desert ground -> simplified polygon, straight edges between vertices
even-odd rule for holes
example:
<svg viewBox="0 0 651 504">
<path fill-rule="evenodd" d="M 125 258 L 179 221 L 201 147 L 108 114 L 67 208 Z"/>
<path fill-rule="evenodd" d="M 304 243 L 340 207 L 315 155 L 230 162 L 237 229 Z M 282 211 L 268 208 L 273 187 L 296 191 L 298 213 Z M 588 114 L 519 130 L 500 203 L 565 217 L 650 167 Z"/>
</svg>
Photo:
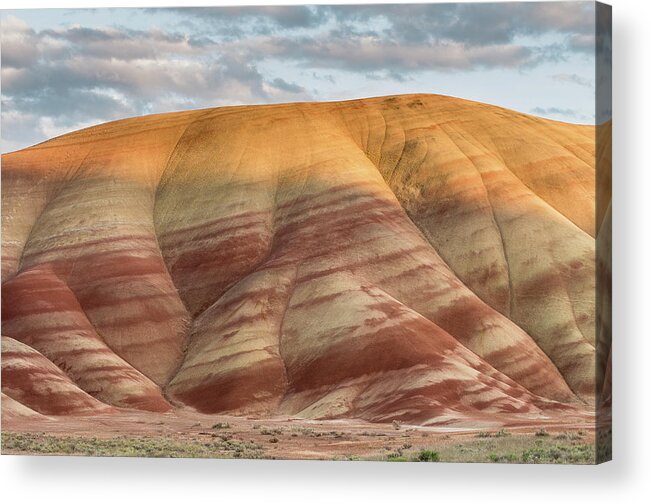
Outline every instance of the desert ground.
<svg viewBox="0 0 651 504">
<path fill-rule="evenodd" d="M 131 411 L 115 416 L 66 417 L 65 421 L 33 421 L 9 422 L 8 429 L 3 429 L 2 454 L 113 456 L 186 457 L 249 459 L 361 460 L 397 462 L 489 462 L 512 463 L 594 463 L 595 455 L 594 434 L 594 419 L 589 416 L 551 419 L 528 425 L 516 424 L 503 427 L 426 427 L 399 423 L 381 424 L 348 419 L 324 421 L 293 418 L 276 418 L 258 419 L 242 417 L 193 414 L 184 410 L 174 413 L 156 413 Z"/>
</svg>

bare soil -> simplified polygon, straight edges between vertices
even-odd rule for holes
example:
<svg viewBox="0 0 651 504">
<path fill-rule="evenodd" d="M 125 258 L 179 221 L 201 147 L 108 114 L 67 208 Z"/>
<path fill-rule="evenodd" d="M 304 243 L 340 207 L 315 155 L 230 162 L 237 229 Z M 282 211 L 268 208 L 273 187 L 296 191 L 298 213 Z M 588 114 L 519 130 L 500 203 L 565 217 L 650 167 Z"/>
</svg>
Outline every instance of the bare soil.
<svg viewBox="0 0 651 504">
<path fill-rule="evenodd" d="M 204 415 L 185 410 L 178 410 L 172 413 L 152 413 L 128 411 L 117 414 L 52 418 L 3 418 L 2 454 L 185 457 L 348 460 L 472 462 L 533 463 L 593 463 L 595 455 L 594 442 L 595 437 L 593 417 L 550 418 L 528 423 L 519 422 L 481 426 L 416 426 L 400 424 L 375 424 L 357 420 L 335 420 L 319 421 L 291 418 L 264 419 L 228 416 Z"/>
</svg>

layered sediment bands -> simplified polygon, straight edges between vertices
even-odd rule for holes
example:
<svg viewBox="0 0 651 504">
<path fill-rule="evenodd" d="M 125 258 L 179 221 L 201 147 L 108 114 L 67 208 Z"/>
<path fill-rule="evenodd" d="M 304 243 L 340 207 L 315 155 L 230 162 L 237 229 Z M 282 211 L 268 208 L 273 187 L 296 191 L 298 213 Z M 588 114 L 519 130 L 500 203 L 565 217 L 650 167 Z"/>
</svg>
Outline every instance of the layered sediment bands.
<svg viewBox="0 0 651 504">
<path fill-rule="evenodd" d="M 65 374 L 62 370 L 34 349 L 11 338 L 2 336 L 2 392 L 20 403 L 37 412 L 46 415 L 83 414 L 108 412 L 111 408 L 79 389 Z"/>
<path fill-rule="evenodd" d="M 47 266 L 56 271 L 74 293 L 86 315 L 108 346 L 140 371 L 160 385 L 167 382 L 180 361 L 189 319 L 161 257 L 153 224 L 154 191 L 165 163 L 184 126 L 176 116 L 159 122 L 148 118 L 138 127 L 128 125 L 107 139 L 104 127 L 92 129 L 85 135 L 75 134 L 61 138 L 62 146 L 52 149 L 48 143 L 43 144 L 43 157 L 40 162 L 60 163 L 58 157 L 75 156 L 69 162 L 71 167 L 57 184 L 45 207 L 31 227 L 22 251 L 21 270 L 27 270 L 36 266 Z M 37 172 L 40 167 L 38 157 L 22 151 L 15 154 L 28 173 Z M 11 223 L 20 219 L 11 215 L 6 218 Z M 29 199 L 29 192 L 22 197 Z"/>
<path fill-rule="evenodd" d="M 596 178 L 596 228 L 600 229 L 611 204 L 612 196 L 612 121 L 608 121 L 596 127 Z"/>
<path fill-rule="evenodd" d="M 594 128 L 552 122 L 485 105 L 440 96 L 410 95 L 348 102 L 224 108 L 130 119 L 77 132 L 3 157 L 3 270 L 3 331 L 61 371 L 76 389 L 110 405 L 165 410 L 169 403 L 207 413 L 270 415 L 281 413 L 315 418 L 354 417 L 377 421 L 403 420 L 424 423 L 447 423 L 505 415 L 538 415 L 595 401 L 595 206 Z"/>
<path fill-rule="evenodd" d="M 596 127 L 597 157 L 597 174 L 596 179 L 597 189 L 596 223 L 598 230 L 596 244 L 597 278 L 596 312 L 597 316 L 596 339 L 596 392 L 598 404 L 604 408 L 600 413 L 601 421 L 610 416 L 610 411 L 612 395 L 612 200 L 612 121 L 608 121 Z"/>
<path fill-rule="evenodd" d="M 402 120 L 403 128 L 387 127 L 384 141 L 375 157 L 392 190 L 431 244 L 462 281 L 487 303 L 524 329 L 559 368 L 572 389 L 585 398 L 593 397 L 594 369 L 594 298 L 595 278 L 593 220 L 595 199 L 594 143 L 590 128 L 571 128 L 477 104 L 467 107 L 449 120 L 449 103 L 433 114 L 444 116 L 439 121 L 433 120 L 425 101 L 418 99 L 411 102 L 412 110 L 428 110 L 425 114 L 414 113 L 405 127 L 405 118 L 390 120 L 402 110 L 396 100 L 375 111 L 388 125 Z M 570 193 L 573 204 L 559 202 Z"/>
<path fill-rule="evenodd" d="M 256 124 L 257 113 L 248 118 L 244 108 L 243 116 L 225 128 L 218 111 L 201 114 L 187 126 L 167 164 L 156 192 L 155 222 L 161 250 L 169 271 L 181 297 L 191 313 L 195 316 L 214 302 L 233 284 L 255 268 L 268 255 L 272 234 L 272 216 L 276 186 L 279 144 L 266 146 L 264 124 Z"/>
<path fill-rule="evenodd" d="M 48 211 L 39 218 L 24 249 L 22 266 L 24 272 L 37 267 L 50 267 L 60 276 L 74 293 L 87 317 L 109 347 L 158 384 L 164 384 L 181 359 L 188 316 L 170 278 L 160 253 L 152 223 L 153 202 L 150 191 L 134 182 L 110 179 L 76 179 L 69 183 L 48 206 Z M 152 352 L 158 358 L 152 359 Z"/>
<path fill-rule="evenodd" d="M 97 334 L 72 291 L 50 266 L 36 266 L 22 272 L 3 285 L 3 334 L 32 347 L 59 367 L 82 390 L 107 404 L 124 407 L 133 407 L 153 411 L 165 411 L 171 408 L 162 395 L 160 389 L 154 383 L 115 354 Z"/>
<path fill-rule="evenodd" d="M 597 281 L 599 285 L 597 296 L 597 318 L 596 387 L 598 403 L 604 405 L 610 405 L 612 394 L 612 294 L 612 210 L 609 204 L 600 228 L 597 240 Z"/>
<path fill-rule="evenodd" d="M 460 413 L 538 412 L 536 402 L 546 403 L 480 359 L 444 330 L 390 296 L 379 288 L 360 285 L 348 274 L 339 272 L 318 283 L 298 281 L 293 300 L 286 315 L 281 349 L 287 365 L 291 393 L 283 405 L 283 412 L 305 416 L 326 417 L 354 416 L 376 421 L 398 418 L 426 423 L 435 417 L 437 424 Z M 553 378 L 554 385 L 564 391 L 563 381 Z M 551 386 L 547 391 L 554 393 Z"/>
<path fill-rule="evenodd" d="M 19 268 L 23 249 L 28 238 L 32 227 L 45 207 L 51 190 L 47 177 L 40 173 L 33 173 L 28 169 L 22 169 L 11 163 L 12 167 L 7 167 L 3 157 L 2 176 L 2 187 L 12 187 L 11 191 L 2 191 L 2 214 L 6 217 L 2 218 L 2 278 L 4 282 L 15 275 Z"/>
<path fill-rule="evenodd" d="M 225 294 L 195 320 L 186 359 L 168 389 L 171 397 L 205 412 L 237 412 L 263 414 L 272 413 L 286 393 L 287 381 L 285 366 L 280 350 L 281 328 L 293 286 L 295 269 L 291 267 L 269 268 L 252 273 Z"/>
<path fill-rule="evenodd" d="M 20 421 L 26 418 L 37 418 L 41 421 L 48 421 L 49 417 L 42 415 L 7 395 L 4 392 L 0 394 L 0 399 L 2 406 L 2 422 Z"/>
</svg>

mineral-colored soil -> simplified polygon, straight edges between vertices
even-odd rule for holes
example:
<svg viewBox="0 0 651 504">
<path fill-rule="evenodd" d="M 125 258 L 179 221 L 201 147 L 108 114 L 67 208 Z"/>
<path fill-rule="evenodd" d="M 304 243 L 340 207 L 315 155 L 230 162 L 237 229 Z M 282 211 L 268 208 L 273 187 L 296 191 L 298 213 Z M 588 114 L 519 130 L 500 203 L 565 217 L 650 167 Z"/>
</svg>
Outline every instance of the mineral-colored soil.
<svg viewBox="0 0 651 504">
<path fill-rule="evenodd" d="M 391 421 L 410 425 L 482 429 L 518 425 L 586 425 L 591 422 L 596 388 L 609 397 L 610 380 L 595 379 L 595 236 L 610 223 L 610 208 L 596 213 L 595 128 L 546 120 L 484 104 L 435 95 L 407 95 L 342 102 L 233 107 L 134 118 L 82 130 L 2 157 L 2 354 L 3 430 L 101 435 L 122 432 L 145 435 L 172 432 L 182 437 L 212 435 L 201 415 L 240 415 L 241 437 L 260 441 L 246 416 L 270 426 L 338 419 L 359 441 L 316 440 L 294 446 L 288 430 L 275 448 L 278 456 L 310 457 L 376 453 L 358 431 L 379 429 L 399 438 L 405 431 L 391 432 Z"/>
</svg>

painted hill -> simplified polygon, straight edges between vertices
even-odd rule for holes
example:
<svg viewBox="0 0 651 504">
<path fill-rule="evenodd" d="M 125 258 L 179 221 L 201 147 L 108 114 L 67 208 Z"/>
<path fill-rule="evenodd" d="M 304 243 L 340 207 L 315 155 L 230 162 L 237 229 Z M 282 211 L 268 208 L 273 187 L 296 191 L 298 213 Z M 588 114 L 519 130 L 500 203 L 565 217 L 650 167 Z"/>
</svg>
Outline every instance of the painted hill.
<svg viewBox="0 0 651 504">
<path fill-rule="evenodd" d="M 220 108 L 128 119 L 78 131 L 2 157 L 2 273 L 3 393 L 12 398 L 11 409 L 49 415 L 135 408 L 157 411 L 183 406 L 203 412 L 266 415 L 280 414 L 316 418 L 356 417 L 374 421 L 444 423 L 493 418 L 500 415 L 531 416 L 595 403 L 595 128 L 553 122 L 488 105 L 435 95 L 407 95 L 342 102 Z"/>
</svg>

